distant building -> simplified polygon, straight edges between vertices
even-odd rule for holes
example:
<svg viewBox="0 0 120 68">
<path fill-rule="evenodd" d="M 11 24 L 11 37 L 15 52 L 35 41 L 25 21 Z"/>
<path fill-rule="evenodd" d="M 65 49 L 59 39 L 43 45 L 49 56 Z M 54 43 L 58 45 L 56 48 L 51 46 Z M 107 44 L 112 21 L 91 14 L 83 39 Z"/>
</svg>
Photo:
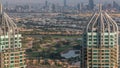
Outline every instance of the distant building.
<svg viewBox="0 0 120 68">
<path fill-rule="evenodd" d="M 46 0 L 45 3 L 45 7 L 48 7 L 48 1 Z"/>
<path fill-rule="evenodd" d="M 82 55 L 82 59 L 81 59 L 82 61 L 81 62 L 82 68 L 118 68 L 118 61 L 119 55 L 118 46 L 119 48 L 118 41 L 118 26 L 114 20 L 105 12 L 101 10 L 100 9 L 99 13 L 96 12 L 92 17 L 87 26 L 84 32 L 83 37 Z"/>
<path fill-rule="evenodd" d="M 94 5 L 95 7 L 94 0 L 89 0 L 88 9 L 90 10 L 94 10 Z"/>
<path fill-rule="evenodd" d="M 6 13 L 2 11 L 2 6 L 0 3 L 0 68 L 26 68 L 25 62 L 25 58 L 24 49 L 22 49 L 21 36 L 22 38 L 21 33 L 20 35 L 17 27 L 17 26 L 10 18 Z"/>
<path fill-rule="evenodd" d="M 120 5 L 115 1 L 113 1 L 113 8 L 118 9 L 116 10 L 120 10 Z"/>
<path fill-rule="evenodd" d="M 64 7 L 68 6 L 67 5 L 67 0 L 64 0 Z"/>
<path fill-rule="evenodd" d="M 56 12 L 56 8 L 55 4 L 52 4 L 51 9 L 52 7 L 52 12 Z"/>
<path fill-rule="evenodd" d="M 79 3 L 78 2 L 77 7 L 78 11 L 82 10 L 81 9 L 81 4 Z"/>
</svg>

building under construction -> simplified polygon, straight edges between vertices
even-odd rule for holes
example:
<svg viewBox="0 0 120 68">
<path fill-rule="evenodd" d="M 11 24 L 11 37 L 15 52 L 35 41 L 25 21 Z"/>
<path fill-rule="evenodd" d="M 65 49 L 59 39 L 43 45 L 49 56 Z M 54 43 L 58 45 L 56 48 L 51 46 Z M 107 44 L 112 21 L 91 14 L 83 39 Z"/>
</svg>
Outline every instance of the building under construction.
<svg viewBox="0 0 120 68">
<path fill-rule="evenodd" d="M 2 6 L 0 3 L 0 68 L 24 68 L 26 67 L 25 63 L 25 59 L 24 55 L 25 57 L 24 50 L 22 49 L 21 38 L 21 34 L 19 34 L 19 32 L 17 28 L 17 26 L 6 13 L 2 11 Z"/>
<path fill-rule="evenodd" d="M 85 30 L 84 29 L 83 40 L 82 53 L 81 64 L 81 68 L 118 68 L 118 55 L 119 57 L 118 52 L 119 52 L 118 45 L 118 25 L 116 23 L 105 11 L 99 10 L 99 12 L 95 12 L 89 22 Z"/>
</svg>

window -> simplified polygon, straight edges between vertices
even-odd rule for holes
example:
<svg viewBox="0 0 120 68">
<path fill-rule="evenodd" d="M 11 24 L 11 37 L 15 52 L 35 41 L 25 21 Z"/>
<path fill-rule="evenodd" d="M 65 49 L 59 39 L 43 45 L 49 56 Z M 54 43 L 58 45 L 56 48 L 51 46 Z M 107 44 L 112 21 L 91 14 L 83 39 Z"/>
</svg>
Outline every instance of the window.
<svg viewBox="0 0 120 68">
<path fill-rule="evenodd" d="M 109 55 L 109 53 L 105 53 L 105 55 Z"/>
<path fill-rule="evenodd" d="M 19 57 L 22 58 L 22 56 Z"/>
<path fill-rule="evenodd" d="M 88 37 L 93 37 L 91 35 Z"/>
<path fill-rule="evenodd" d="M 98 52 L 98 50 L 94 50 L 94 52 Z"/>
<path fill-rule="evenodd" d="M 97 59 L 97 57 L 92 57 L 95 59 Z"/>
<path fill-rule="evenodd" d="M 97 36 L 94 36 L 94 38 L 97 38 Z"/>
<path fill-rule="evenodd" d="M 93 53 L 93 55 L 97 55 L 97 53 Z"/>
<path fill-rule="evenodd" d="M 89 41 L 92 41 L 92 39 L 89 39 Z"/>
<path fill-rule="evenodd" d="M 5 47 L 8 48 L 8 46 Z"/>
<path fill-rule="evenodd" d="M 14 54 L 11 54 L 11 56 L 14 56 Z"/>
<path fill-rule="evenodd" d="M 108 42 L 105 42 L 105 44 L 108 44 Z"/>
<path fill-rule="evenodd" d="M 109 50 L 105 50 L 105 52 L 109 52 Z"/>
<path fill-rule="evenodd" d="M 106 38 L 108 38 L 107 34 L 105 37 Z"/>
<path fill-rule="evenodd" d="M 11 57 L 11 60 L 15 58 L 13 57 Z"/>
<path fill-rule="evenodd" d="M 113 39 L 109 39 L 112 41 L 113 41 Z"/>
<path fill-rule="evenodd" d="M 21 51 L 20 54 L 23 54 Z"/>
<path fill-rule="evenodd" d="M 14 61 L 11 61 L 11 63 L 14 63 Z"/>
<path fill-rule="evenodd" d="M 109 62 L 109 60 L 105 60 L 105 62 Z"/>
<path fill-rule="evenodd" d="M 90 41 L 89 44 L 92 44 Z"/>
<path fill-rule="evenodd" d="M 93 60 L 93 62 L 97 62 L 97 60 Z"/>
<path fill-rule="evenodd" d="M 115 37 L 111 35 L 110 37 L 112 38 Z"/>
<path fill-rule="evenodd" d="M 97 44 L 97 42 L 94 42 L 94 44 Z"/>
<path fill-rule="evenodd" d="M 108 41 L 108 39 L 105 39 L 105 41 Z"/>
<path fill-rule="evenodd" d="M 112 41 L 111 44 L 113 44 Z"/>
<path fill-rule="evenodd" d="M 22 60 L 19 61 L 22 62 Z"/>
</svg>

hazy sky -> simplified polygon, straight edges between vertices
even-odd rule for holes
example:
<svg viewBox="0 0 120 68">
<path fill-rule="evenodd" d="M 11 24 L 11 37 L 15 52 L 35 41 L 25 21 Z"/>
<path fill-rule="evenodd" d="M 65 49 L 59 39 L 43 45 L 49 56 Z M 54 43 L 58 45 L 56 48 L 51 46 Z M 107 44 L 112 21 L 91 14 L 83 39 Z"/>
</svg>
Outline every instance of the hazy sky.
<svg viewBox="0 0 120 68">
<path fill-rule="evenodd" d="M 34 3 L 32 2 L 37 3 L 44 3 L 46 1 L 44 0 L 2 0 L 5 4 L 5 2 L 12 3 L 20 3 L 18 4 L 23 3 L 27 3 L 31 2 Z M 85 3 L 89 1 L 87 0 L 66 0 L 69 2 L 67 3 L 71 5 L 72 3 L 73 5 L 78 3 L 83 2 Z M 94 0 L 96 3 L 101 2 L 108 3 L 106 2 L 111 2 L 111 4 L 113 0 L 100 0 Z M 62 4 L 63 2 L 63 0 L 47 0 L 50 2 L 58 3 Z M 114 0 L 115 1 L 119 2 L 120 4 L 120 0 Z"/>
</svg>

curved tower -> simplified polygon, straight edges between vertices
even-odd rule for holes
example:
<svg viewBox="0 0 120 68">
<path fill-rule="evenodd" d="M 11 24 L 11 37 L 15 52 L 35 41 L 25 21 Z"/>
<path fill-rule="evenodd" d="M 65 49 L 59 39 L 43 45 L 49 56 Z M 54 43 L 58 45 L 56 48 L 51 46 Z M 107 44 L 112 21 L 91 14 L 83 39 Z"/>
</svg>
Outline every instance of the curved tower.
<svg viewBox="0 0 120 68">
<path fill-rule="evenodd" d="M 23 48 L 22 50 L 21 37 L 21 33 L 20 35 L 17 27 L 17 26 L 12 20 L 6 13 L 2 11 L 2 6 L 0 3 L 0 68 L 25 68 L 25 60 L 24 55 L 25 57 L 24 52 Z"/>
<path fill-rule="evenodd" d="M 82 58 L 82 68 L 118 68 L 118 25 L 116 23 L 105 11 L 99 10 L 99 12 L 95 12 L 91 18 L 87 26 L 87 27 L 84 32 L 83 37 L 83 42 L 82 55 L 83 53 Z"/>
</svg>

